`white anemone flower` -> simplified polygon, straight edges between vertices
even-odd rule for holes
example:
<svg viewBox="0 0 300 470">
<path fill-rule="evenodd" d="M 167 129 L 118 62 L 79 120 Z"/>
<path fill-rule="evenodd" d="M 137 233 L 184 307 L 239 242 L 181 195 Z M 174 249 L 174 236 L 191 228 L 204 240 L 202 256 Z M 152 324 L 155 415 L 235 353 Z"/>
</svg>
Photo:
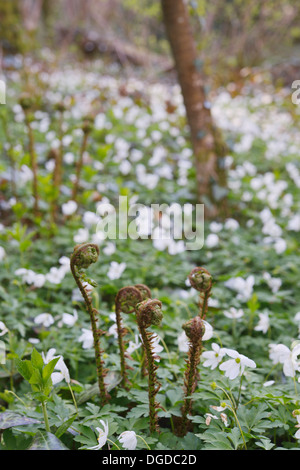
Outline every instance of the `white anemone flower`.
<svg viewBox="0 0 300 470">
<path fill-rule="evenodd" d="M 3 247 L 1 245 L 0 247 L 0 261 L 1 261 L 5 258 L 6 254 L 6 253 Z"/>
<path fill-rule="evenodd" d="M 135 432 L 133 431 L 125 431 L 119 436 L 118 440 L 122 443 L 122 447 L 127 450 L 135 450 L 137 445 L 137 437 Z"/>
<path fill-rule="evenodd" d="M 59 359 L 55 366 L 55 369 L 59 370 L 58 371 L 54 371 L 51 375 L 51 379 L 53 384 L 54 385 L 61 382 L 63 380 L 65 380 L 68 385 L 70 382 L 70 378 L 69 371 L 64 361 L 62 356 L 59 356 Z"/>
<path fill-rule="evenodd" d="M 53 316 L 49 313 L 42 313 L 38 315 L 37 315 L 34 320 L 34 323 L 42 326 L 47 327 L 51 326 L 54 322 L 54 320 Z"/>
<path fill-rule="evenodd" d="M 226 349 L 222 348 L 217 344 L 216 343 L 212 343 L 212 351 L 203 351 L 202 356 L 205 360 L 203 364 L 204 367 L 210 367 L 211 369 L 212 370 L 216 368 L 222 360 L 226 353 Z"/>
<path fill-rule="evenodd" d="M 77 309 L 73 309 L 73 315 L 68 313 L 63 313 L 62 316 L 62 323 L 68 326 L 68 327 L 72 327 L 76 322 L 78 318 L 78 314 L 76 310 Z"/>
<path fill-rule="evenodd" d="M 257 331 L 262 331 L 263 333 L 267 333 L 268 330 L 270 325 L 269 315 L 267 311 L 266 313 L 259 313 L 259 321 L 257 325 L 255 326 L 254 330 Z"/>
<path fill-rule="evenodd" d="M 63 204 L 62 205 L 62 212 L 63 214 L 68 216 L 73 214 L 77 209 L 78 205 L 77 205 L 76 201 L 70 200 L 69 201 Z"/>
<path fill-rule="evenodd" d="M 44 362 L 44 364 L 48 364 L 51 360 L 58 358 L 59 358 L 55 366 L 56 372 L 51 373 L 51 378 L 53 385 L 54 385 L 64 380 L 69 384 L 70 382 L 70 378 L 69 371 L 61 355 L 55 355 L 56 351 L 56 349 L 55 348 L 51 348 L 47 351 L 46 356 L 43 351 L 42 353 L 42 357 Z"/>
<path fill-rule="evenodd" d="M 152 338 L 152 350 L 156 355 L 158 354 L 163 351 L 163 347 L 159 344 L 160 340 L 160 337 L 156 334 L 154 334 Z M 156 356 L 155 359 L 158 363 L 159 362 L 159 358 L 160 357 Z"/>
<path fill-rule="evenodd" d="M 203 325 L 204 323 L 205 330 L 204 334 L 202 338 L 203 341 L 206 341 L 212 338 L 213 334 L 213 328 L 207 321 L 203 320 Z"/>
<path fill-rule="evenodd" d="M 283 364 L 283 372 L 285 376 L 290 377 L 294 377 L 296 372 L 300 370 L 300 362 L 298 358 L 300 354 L 300 342 L 290 349 L 283 344 L 276 344 L 278 345 L 271 344 L 269 345 L 270 351 L 269 356 L 273 363 L 275 364 L 279 363 Z"/>
<path fill-rule="evenodd" d="M 243 310 L 242 309 L 238 309 L 234 307 L 231 307 L 228 311 L 224 311 L 224 315 L 228 318 L 233 319 L 231 320 L 236 320 L 241 318 L 244 314 Z"/>
<path fill-rule="evenodd" d="M 227 287 L 237 292 L 238 293 L 237 298 L 243 301 L 247 301 L 252 296 L 253 288 L 253 287 L 255 283 L 255 279 L 253 275 L 249 275 L 245 280 L 241 277 L 231 278 L 227 280 L 224 284 Z"/>
<path fill-rule="evenodd" d="M 93 335 L 92 331 L 85 328 L 82 328 L 82 334 L 78 339 L 79 342 L 82 342 L 82 345 L 83 349 L 91 349 L 93 346 L 94 342 Z"/>
<path fill-rule="evenodd" d="M 219 366 L 220 370 L 225 371 L 225 376 L 232 380 L 239 376 L 243 374 L 245 367 L 255 368 L 256 366 L 255 362 L 247 357 L 241 354 L 234 350 L 226 348 L 226 354 L 232 358 L 226 361 Z"/>
<path fill-rule="evenodd" d="M 130 355 L 141 346 L 141 344 L 143 343 L 139 342 L 139 338 L 138 335 L 135 335 L 135 342 L 131 340 L 129 342 L 128 349 L 127 347 L 126 353 Z"/>
<path fill-rule="evenodd" d="M 107 274 L 108 278 L 112 280 L 119 279 L 126 268 L 126 263 L 124 262 L 119 263 L 114 261 L 113 260 L 110 264 L 109 270 Z"/>
<path fill-rule="evenodd" d="M 87 449 L 92 450 L 98 450 L 100 449 L 106 444 L 109 430 L 107 421 L 100 420 L 100 422 L 103 427 L 103 429 L 99 428 L 101 427 L 96 427 L 96 431 L 98 432 L 98 436 L 97 441 L 98 439 L 98 443 L 97 445 Z"/>
<path fill-rule="evenodd" d="M 189 341 L 187 336 L 184 330 L 177 338 L 178 348 L 180 352 L 188 352 L 189 350 Z"/>
<path fill-rule="evenodd" d="M 5 324 L 1 321 L 0 322 L 0 336 L 2 336 L 8 332 L 9 331 Z"/>
</svg>

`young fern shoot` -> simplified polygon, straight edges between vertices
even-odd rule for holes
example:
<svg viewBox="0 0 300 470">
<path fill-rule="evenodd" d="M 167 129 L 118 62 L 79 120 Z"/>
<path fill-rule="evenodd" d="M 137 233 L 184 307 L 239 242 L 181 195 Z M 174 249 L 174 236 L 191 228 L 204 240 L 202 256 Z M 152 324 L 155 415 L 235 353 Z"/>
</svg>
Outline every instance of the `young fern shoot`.
<svg viewBox="0 0 300 470">
<path fill-rule="evenodd" d="M 189 346 L 188 359 L 186 362 L 186 369 L 184 379 L 184 388 L 185 394 L 184 403 L 182 409 L 182 417 L 180 422 L 180 426 L 178 430 L 178 435 L 185 436 L 188 430 L 189 422 L 188 415 L 191 414 L 192 408 L 192 401 L 191 396 L 195 390 L 197 385 L 197 378 L 198 372 L 197 368 L 200 362 L 200 358 L 202 349 L 202 339 L 205 329 L 202 319 L 198 316 L 183 324 L 182 328 L 183 328 L 189 340 Z"/>
<path fill-rule="evenodd" d="M 199 292 L 199 316 L 203 319 L 205 319 L 207 311 L 208 305 L 208 300 L 211 294 L 212 282 L 212 277 L 210 273 L 206 269 L 202 267 L 195 267 L 190 273 L 188 277 L 190 282 L 191 286 Z"/>
<path fill-rule="evenodd" d="M 133 287 L 135 287 L 141 292 L 143 299 L 141 300 L 144 300 L 152 298 L 151 291 L 147 285 L 143 284 L 137 284 Z"/>
<path fill-rule="evenodd" d="M 183 328 L 189 341 L 188 359 L 186 361 L 186 369 L 184 379 L 184 403 L 182 409 L 182 415 L 177 430 L 178 435 L 183 436 L 187 433 L 190 422 L 188 416 L 192 410 L 192 401 L 191 396 L 196 389 L 198 376 L 198 367 L 202 350 L 202 340 L 205 330 L 204 321 L 206 316 L 208 305 L 208 300 L 211 294 L 212 282 L 212 277 L 206 269 L 201 267 L 196 267 L 189 273 L 189 279 L 191 286 L 199 292 L 199 312 L 197 316 L 183 324 L 182 328 Z"/>
<path fill-rule="evenodd" d="M 94 342 L 95 356 L 97 372 L 98 383 L 101 400 L 103 404 L 107 403 L 109 396 L 107 392 L 104 377 L 105 379 L 106 372 L 103 367 L 102 352 L 100 345 L 100 338 L 103 333 L 103 330 L 98 329 L 97 322 L 98 311 L 92 306 L 92 301 L 87 284 L 96 287 L 96 282 L 87 277 L 85 271 L 91 264 L 96 262 L 99 256 L 99 249 L 97 245 L 89 243 L 84 243 L 76 246 L 71 256 L 70 265 L 72 274 L 85 302 L 87 310 L 90 316 L 91 323 Z"/>
<path fill-rule="evenodd" d="M 149 408 L 150 432 L 153 433 L 158 431 L 158 426 L 157 409 L 159 406 L 155 399 L 161 385 L 157 382 L 156 375 L 157 366 L 155 363 L 156 355 L 152 348 L 155 335 L 146 329 L 152 325 L 157 326 L 161 323 L 163 316 L 161 308 L 163 303 L 156 299 L 146 299 L 137 305 L 137 321 L 146 357 L 148 374 L 148 386 Z"/>
<path fill-rule="evenodd" d="M 128 367 L 126 364 L 123 337 L 126 333 L 126 330 L 123 328 L 122 323 L 121 312 L 128 314 L 136 311 L 136 307 L 143 299 L 142 294 L 139 289 L 133 286 L 127 286 L 120 289 L 116 297 L 115 301 L 115 305 L 116 319 L 118 339 L 120 358 L 120 364 L 122 381 L 121 382 L 122 386 L 125 387 L 128 385 L 128 380 L 126 370 Z"/>
</svg>

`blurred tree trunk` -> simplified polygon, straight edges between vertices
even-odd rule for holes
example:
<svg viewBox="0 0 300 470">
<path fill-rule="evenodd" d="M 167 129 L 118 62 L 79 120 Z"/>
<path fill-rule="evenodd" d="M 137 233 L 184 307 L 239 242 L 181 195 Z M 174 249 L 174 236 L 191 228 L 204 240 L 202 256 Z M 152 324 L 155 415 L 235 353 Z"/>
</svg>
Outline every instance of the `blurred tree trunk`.
<svg viewBox="0 0 300 470">
<path fill-rule="evenodd" d="M 190 21 L 188 9 L 184 0 L 161 0 L 162 9 L 164 22 L 174 61 L 185 105 L 187 119 L 190 129 L 191 141 L 195 157 L 195 163 L 198 197 L 200 202 L 204 203 L 207 215 L 216 215 L 220 206 L 220 202 L 224 199 L 226 192 L 226 184 L 225 173 L 219 166 L 218 156 L 224 157 L 222 149 L 223 145 L 219 135 L 213 124 L 210 108 L 205 92 L 204 79 L 201 63 L 197 57 L 197 52 Z"/>
<path fill-rule="evenodd" d="M 25 28 L 28 32 L 36 31 L 38 28 L 42 12 L 43 0 L 23 0 L 20 3 L 20 8 L 23 18 L 23 24 Z"/>
</svg>

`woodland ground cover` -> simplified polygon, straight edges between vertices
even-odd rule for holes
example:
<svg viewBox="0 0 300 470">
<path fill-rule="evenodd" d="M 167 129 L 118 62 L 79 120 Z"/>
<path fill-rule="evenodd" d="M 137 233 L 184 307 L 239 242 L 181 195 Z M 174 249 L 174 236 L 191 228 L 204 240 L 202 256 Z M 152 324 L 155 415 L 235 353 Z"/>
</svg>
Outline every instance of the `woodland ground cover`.
<svg viewBox="0 0 300 470">
<path fill-rule="evenodd" d="M 228 144 L 228 154 L 224 160 L 228 173 L 228 206 L 223 216 L 215 220 L 205 220 L 205 242 L 200 250 L 187 250 L 185 240 L 168 239 L 106 239 L 96 228 L 107 203 L 116 206 L 120 195 L 149 207 L 152 203 L 189 204 L 195 200 L 194 187 L 195 175 L 180 87 L 166 81 L 145 83 L 139 76 L 127 78 L 116 66 L 104 67 L 100 61 L 84 66 L 67 65 L 59 69 L 28 60 L 21 71 L 8 72 L 7 105 L 1 108 L 2 127 L 0 256 L 1 340 L 6 353 L 1 368 L 1 405 L 0 424 L 2 449 L 52 448 L 75 449 L 192 449 L 298 449 L 300 436 L 299 375 L 300 368 L 299 247 L 300 216 L 299 209 L 299 109 L 291 103 L 290 90 L 275 88 L 262 70 L 244 70 L 244 85 L 238 93 L 234 86 L 217 90 L 210 103 L 213 115 Z M 156 395 L 159 432 L 149 431 L 148 379 L 141 335 L 134 313 L 121 316 L 128 333 L 123 337 L 127 354 L 129 390 L 121 384 L 115 300 L 120 288 L 147 284 L 153 298 L 160 300 L 163 316 L 161 323 L 150 328 L 156 335 L 152 340 L 156 379 L 161 386 Z M 99 396 L 91 325 L 84 301 L 70 270 L 70 260 L 75 246 L 84 243 L 97 244 L 100 252 L 98 260 L 88 267 L 88 274 L 98 283 L 89 285 L 89 297 L 98 313 L 101 348 L 110 399 L 104 405 Z M 197 266 L 204 267 L 212 276 L 196 389 L 191 389 L 192 403 L 185 395 L 184 377 L 189 348 L 187 326 L 184 331 L 181 326 L 199 314 L 199 292 L 191 285 L 189 274 Z M 25 82 L 35 103 L 31 121 L 37 158 L 38 214 L 34 214 L 35 202 L 32 184 L 34 177 L 24 110 L 19 101 Z M 62 181 L 56 220 L 53 219 L 55 151 L 63 148 Z M 74 199 L 75 169 L 85 133 L 84 124 L 92 109 L 95 117 L 84 152 L 78 191 Z M 185 403 L 191 403 L 186 432 L 182 432 L 182 412 Z M 148 231 L 147 210 L 138 218 L 141 235 Z M 170 213 L 160 218 L 163 230 L 170 226 Z"/>
</svg>

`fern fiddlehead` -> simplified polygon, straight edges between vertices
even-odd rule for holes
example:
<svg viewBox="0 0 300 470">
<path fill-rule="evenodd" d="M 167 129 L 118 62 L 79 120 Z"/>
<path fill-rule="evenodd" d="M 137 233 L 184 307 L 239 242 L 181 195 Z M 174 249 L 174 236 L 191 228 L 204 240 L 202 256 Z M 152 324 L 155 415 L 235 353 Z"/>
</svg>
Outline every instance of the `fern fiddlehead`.
<svg viewBox="0 0 300 470">
<path fill-rule="evenodd" d="M 191 414 L 192 404 L 191 396 L 195 391 L 197 384 L 197 368 L 200 362 L 200 358 L 202 350 L 202 338 L 205 330 L 203 320 L 198 316 L 197 316 L 183 324 L 182 327 L 188 337 L 189 343 L 188 359 L 186 361 L 186 369 L 184 377 L 184 390 L 185 394 L 184 403 L 182 409 L 182 417 L 178 434 L 183 436 L 187 433 L 189 422 L 188 415 Z"/>
<path fill-rule="evenodd" d="M 190 273 L 188 277 L 190 282 L 191 286 L 199 292 L 199 316 L 203 319 L 205 319 L 207 311 L 208 305 L 208 300 L 211 294 L 212 282 L 212 277 L 210 273 L 206 269 L 202 267 L 195 267 Z"/>
<path fill-rule="evenodd" d="M 129 314 L 135 311 L 137 304 L 143 300 L 142 294 L 139 289 L 133 286 L 127 286 L 120 289 L 116 296 L 115 303 L 115 308 L 117 329 L 118 339 L 120 358 L 120 364 L 122 380 L 122 386 L 126 387 L 128 380 L 126 371 L 127 367 L 125 359 L 125 355 L 123 337 L 126 333 L 126 330 L 123 328 L 122 323 L 121 312 Z"/>
<path fill-rule="evenodd" d="M 90 296 L 90 292 L 87 284 L 96 287 L 96 282 L 87 277 L 85 271 L 91 264 L 96 262 L 99 256 L 99 249 L 97 245 L 88 243 L 83 243 L 75 247 L 70 260 L 71 271 L 77 285 L 84 299 L 90 318 L 94 342 L 95 357 L 99 390 L 102 403 L 107 403 L 109 396 L 107 392 L 105 382 L 104 380 L 106 372 L 103 367 L 102 352 L 100 345 L 100 338 L 103 333 L 103 330 L 98 329 L 97 322 L 98 311 L 92 306 L 92 300 Z"/>
<path fill-rule="evenodd" d="M 153 342 L 156 335 L 146 330 L 152 325 L 157 326 L 161 323 L 163 316 L 161 308 L 162 308 L 162 303 L 157 299 L 146 299 L 137 305 L 137 321 L 146 357 L 148 374 L 148 386 L 149 408 L 150 430 L 151 433 L 158 431 L 157 409 L 159 405 L 156 401 L 156 396 L 161 386 L 158 382 L 156 376 L 157 365 L 155 364 L 155 360 L 157 357 L 153 348 Z"/>
</svg>

